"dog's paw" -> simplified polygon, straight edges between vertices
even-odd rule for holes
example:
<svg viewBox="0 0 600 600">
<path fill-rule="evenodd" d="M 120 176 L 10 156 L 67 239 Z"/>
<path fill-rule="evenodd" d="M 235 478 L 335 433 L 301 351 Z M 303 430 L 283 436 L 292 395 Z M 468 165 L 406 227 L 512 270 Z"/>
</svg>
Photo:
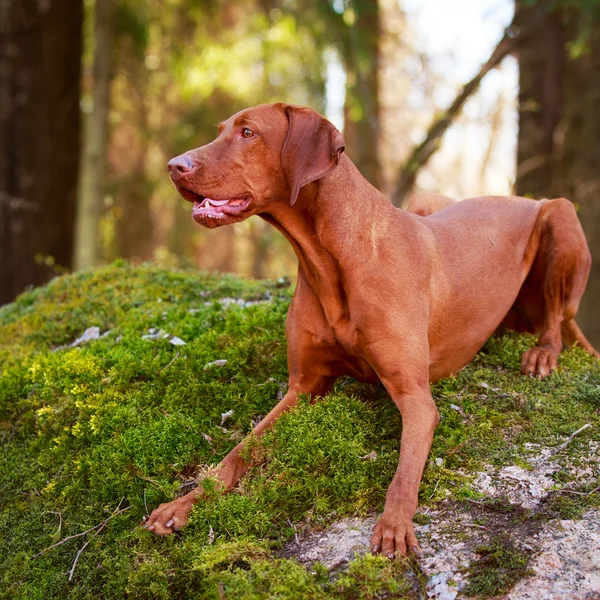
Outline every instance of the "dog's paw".
<svg viewBox="0 0 600 600">
<path fill-rule="evenodd" d="M 535 346 L 523 354 L 521 362 L 521 370 L 522 374 L 541 379 L 545 378 L 554 370 L 558 367 L 557 354 L 549 348 L 544 346 Z"/>
<path fill-rule="evenodd" d="M 398 518 L 388 517 L 384 514 L 375 527 L 371 538 L 370 547 L 373 554 L 379 553 L 390 558 L 400 555 L 406 556 L 409 552 L 418 558 L 421 556 L 421 550 L 415 534 L 412 520 L 405 518 Z"/>
<path fill-rule="evenodd" d="M 145 528 L 157 535 L 168 535 L 178 531 L 187 523 L 189 513 L 195 498 L 189 494 L 173 501 L 159 505 L 152 513 L 144 525 Z"/>
</svg>

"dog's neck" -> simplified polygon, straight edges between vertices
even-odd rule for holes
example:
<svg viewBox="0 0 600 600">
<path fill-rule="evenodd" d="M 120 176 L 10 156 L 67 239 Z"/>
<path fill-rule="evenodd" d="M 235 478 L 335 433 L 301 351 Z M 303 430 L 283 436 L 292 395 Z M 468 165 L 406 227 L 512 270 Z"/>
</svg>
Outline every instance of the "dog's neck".
<svg viewBox="0 0 600 600">
<path fill-rule="evenodd" d="M 348 157 L 342 154 L 339 164 L 332 173 L 303 187 L 294 206 L 290 206 L 288 202 L 276 202 L 263 217 L 283 233 L 291 244 L 299 260 L 299 276 L 305 279 L 319 299 L 329 322 L 333 325 L 349 318 L 345 286 L 347 281 L 355 276 L 354 267 L 363 264 L 377 249 L 377 230 L 387 223 L 391 211 L 396 211 L 382 194 L 365 180 Z"/>
</svg>

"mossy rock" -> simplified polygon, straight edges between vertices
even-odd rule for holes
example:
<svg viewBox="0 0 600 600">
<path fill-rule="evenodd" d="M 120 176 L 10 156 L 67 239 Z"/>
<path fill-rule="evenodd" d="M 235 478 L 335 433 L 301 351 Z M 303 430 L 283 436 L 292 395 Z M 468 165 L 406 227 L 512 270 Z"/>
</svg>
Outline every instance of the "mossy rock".
<svg viewBox="0 0 600 600">
<path fill-rule="evenodd" d="M 360 557 L 344 573 L 332 574 L 317 565 L 309 570 L 278 552 L 297 526 L 318 527 L 341 516 L 372 513 L 382 509 L 385 492 L 397 464 L 401 421 L 385 390 L 343 378 L 329 397 L 314 403 L 304 401 L 251 449 L 258 462 L 236 491 L 227 495 L 211 494 L 194 508 L 189 524 L 181 534 L 160 539 L 139 527 L 146 512 L 181 492 L 207 466 L 218 462 L 253 427 L 251 422 L 271 409 L 286 384 L 285 317 L 292 292 L 273 283 L 245 281 L 234 277 L 118 264 L 58 278 L 0 309 L 0 582 L 0 597 L 23 600 L 65 598 L 346 598 L 415 597 L 415 577 L 407 574 L 408 564 Z M 589 422 L 597 436 L 600 380 L 597 363 L 577 348 L 563 354 L 560 371 L 545 381 L 523 379 L 518 372 L 519 354 L 532 338 L 512 336 L 491 340 L 468 368 L 433 387 L 442 418 L 421 489 L 422 502 L 434 504 L 450 494 L 458 500 L 471 496 L 470 475 L 484 462 L 499 464 L 518 461 L 524 442 L 549 443 Z M 102 337 L 76 347 L 69 345 L 89 327 L 98 327 Z M 104 527 L 40 553 L 51 546 L 108 520 Z M 234 411 L 221 427 L 222 414 Z M 173 335 L 187 344 L 173 345 Z M 86 542 L 70 577 L 77 553 Z M 363 459 L 375 450 L 376 460 Z"/>
</svg>

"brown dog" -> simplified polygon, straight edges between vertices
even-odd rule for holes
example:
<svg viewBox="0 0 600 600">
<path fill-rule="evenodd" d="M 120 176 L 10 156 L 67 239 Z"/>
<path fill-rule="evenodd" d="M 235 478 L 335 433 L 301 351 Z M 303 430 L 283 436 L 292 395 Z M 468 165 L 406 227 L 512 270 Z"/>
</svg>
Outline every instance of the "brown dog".
<svg viewBox="0 0 600 600">
<path fill-rule="evenodd" d="M 541 334 L 537 345 L 523 355 L 523 373 L 545 378 L 555 366 L 561 347 L 561 327 L 573 322 L 592 261 L 572 204 L 564 199 L 537 202 L 521 198 L 490 197 L 465 200 L 425 218 L 395 208 L 359 174 L 345 153 L 343 138 L 332 124 L 310 109 L 275 103 L 244 110 L 220 125 L 218 137 L 211 143 L 169 161 L 170 176 L 183 197 L 193 202 L 193 220 L 209 228 L 230 224 L 257 214 L 284 233 L 299 259 L 298 282 L 287 320 L 289 391 L 252 433 L 258 437 L 285 411 L 295 404 L 299 393 L 321 396 L 330 391 L 337 377 L 347 374 L 364 381 L 382 382 L 402 414 L 400 462 L 387 493 L 385 509 L 371 536 L 371 551 L 386 554 L 420 552 L 412 522 L 416 509 L 420 481 L 439 416 L 428 384 L 465 367 L 525 292 L 520 316 Z M 158 506 L 145 526 L 160 536 L 183 527 L 192 504 L 202 492 L 201 487 L 178 499 Z M 220 463 L 218 473 L 225 489 L 233 488 L 250 466 L 240 457 L 243 441 Z"/>
</svg>

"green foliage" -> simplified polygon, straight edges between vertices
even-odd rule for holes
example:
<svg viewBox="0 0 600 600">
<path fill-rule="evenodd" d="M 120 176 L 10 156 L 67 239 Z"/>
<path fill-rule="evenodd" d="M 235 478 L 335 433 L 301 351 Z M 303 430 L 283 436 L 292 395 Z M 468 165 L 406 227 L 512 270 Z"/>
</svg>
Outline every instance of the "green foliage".
<svg viewBox="0 0 600 600">
<path fill-rule="evenodd" d="M 279 553 L 282 546 L 299 529 L 325 525 L 341 515 L 365 514 L 382 510 L 385 492 L 397 464 L 401 422 L 396 409 L 383 389 L 342 378 L 331 395 L 312 404 L 307 400 L 280 419 L 276 427 L 248 450 L 258 462 L 236 490 L 225 496 L 212 491 L 192 511 L 189 525 L 177 536 L 160 539 L 139 527 L 145 513 L 180 493 L 180 487 L 227 454 L 251 429 L 252 420 L 270 411 L 287 380 L 284 324 L 290 293 L 273 285 L 192 272 L 117 265 L 58 278 L 44 287 L 27 292 L 0 311 L 0 547 L 0 596 L 17 600 L 64 598 L 221 598 L 343 598 L 414 597 L 415 578 L 407 564 L 370 557 L 358 558 L 341 574 L 327 573 L 321 565 L 309 570 Z M 519 354 L 532 339 L 513 336 L 491 340 L 469 368 L 433 386 L 442 417 L 421 491 L 421 502 L 433 504 L 451 495 L 459 499 L 474 495 L 469 486 L 471 474 L 483 464 L 523 460 L 525 441 L 550 445 L 589 421 L 593 426 L 568 445 L 571 453 L 598 431 L 598 365 L 577 348 L 563 355 L 559 372 L 544 382 L 522 378 L 518 373 Z M 111 518 L 119 505 L 126 510 L 110 519 L 102 530 L 66 542 L 36 557 L 40 551 Z M 76 348 L 68 345 L 92 325 L 105 336 Z M 152 327 L 180 337 L 187 345 L 174 347 L 167 338 L 143 339 Z M 77 553 L 86 541 L 70 584 L 67 579 Z M 233 414 L 221 428 L 221 414 L 231 410 Z M 224 298 L 252 300 L 243 306 Z M 206 366 L 218 359 L 228 360 L 223 366 Z"/>
</svg>

